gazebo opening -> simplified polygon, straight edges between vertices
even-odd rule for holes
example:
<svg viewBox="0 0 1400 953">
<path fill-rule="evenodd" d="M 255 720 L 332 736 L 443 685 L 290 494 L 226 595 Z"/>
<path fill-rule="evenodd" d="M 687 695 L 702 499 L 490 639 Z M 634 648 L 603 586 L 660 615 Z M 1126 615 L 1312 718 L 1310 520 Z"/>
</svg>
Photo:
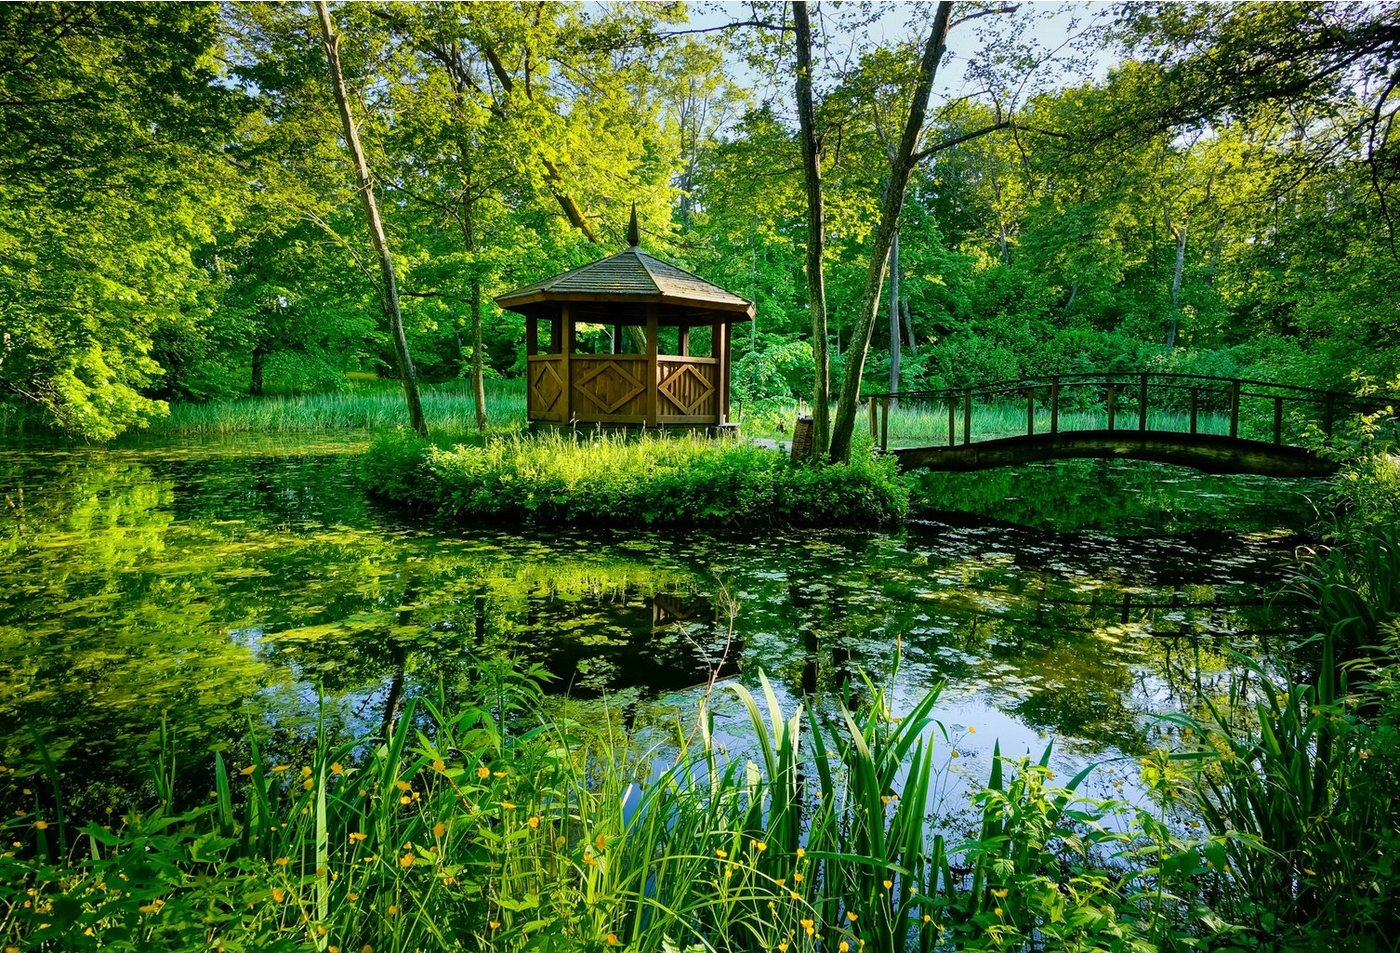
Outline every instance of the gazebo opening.
<svg viewBox="0 0 1400 953">
<path fill-rule="evenodd" d="M 528 366 L 527 411 L 531 423 L 594 423 L 656 427 L 721 427 L 728 424 L 732 324 L 753 319 L 753 303 L 641 251 L 634 207 L 627 250 L 497 297 L 497 305 L 524 315 Z"/>
</svg>

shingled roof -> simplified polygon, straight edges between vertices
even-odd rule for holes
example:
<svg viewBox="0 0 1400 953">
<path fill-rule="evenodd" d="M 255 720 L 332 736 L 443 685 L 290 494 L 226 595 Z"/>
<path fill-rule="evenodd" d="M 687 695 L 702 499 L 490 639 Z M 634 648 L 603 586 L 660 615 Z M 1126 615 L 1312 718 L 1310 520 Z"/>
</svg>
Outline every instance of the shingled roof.
<svg viewBox="0 0 1400 953">
<path fill-rule="evenodd" d="M 753 303 L 718 286 L 647 254 L 633 246 L 623 251 L 573 270 L 541 280 L 496 297 L 495 302 L 503 308 L 514 310 L 542 301 L 610 301 L 644 303 L 651 302 L 670 304 L 697 310 L 738 312 L 747 317 L 753 316 Z"/>
</svg>

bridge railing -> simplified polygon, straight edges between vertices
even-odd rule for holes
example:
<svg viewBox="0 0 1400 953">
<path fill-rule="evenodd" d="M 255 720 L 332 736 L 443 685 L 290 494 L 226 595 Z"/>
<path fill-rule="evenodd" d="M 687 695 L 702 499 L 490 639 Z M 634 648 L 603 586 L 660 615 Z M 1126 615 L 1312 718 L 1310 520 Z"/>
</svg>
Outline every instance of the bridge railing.
<svg viewBox="0 0 1400 953">
<path fill-rule="evenodd" d="M 1122 430 L 1209 433 L 1273 443 L 1327 442 L 1344 415 L 1385 404 L 1387 397 L 1362 399 L 1347 393 L 1253 379 L 1163 372 L 1123 372 L 1104 374 L 1070 374 L 1002 381 L 979 386 L 874 394 L 867 398 L 871 436 L 882 450 L 890 449 L 892 414 L 899 413 L 903 430 L 926 445 L 954 445 L 1015 436 L 1089 430 Z M 1024 418 L 1012 419 L 1013 408 L 1024 402 Z"/>
</svg>

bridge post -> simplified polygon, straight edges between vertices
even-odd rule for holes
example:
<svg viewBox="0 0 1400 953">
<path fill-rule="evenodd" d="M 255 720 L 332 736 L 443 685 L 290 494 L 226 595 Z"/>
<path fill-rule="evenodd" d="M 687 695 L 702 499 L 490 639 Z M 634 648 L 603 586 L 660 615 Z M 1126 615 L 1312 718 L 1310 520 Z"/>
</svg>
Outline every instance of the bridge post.
<svg viewBox="0 0 1400 953">
<path fill-rule="evenodd" d="M 1107 429 L 1112 432 L 1115 428 L 1117 388 L 1115 384 L 1109 383 L 1107 393 Z"/>
<path fill-rule="evenodd" d="M 890 398 L 886 396 L 881 398 L 881 422 L 880 447 L 882 452 L 888 452 L 888 438 Z"/>
<path fill-rule="evenodd" d="M 868 400 L 869 429 L 872 442 L 878 437 L 877 421 L 877 410 L 875 397 L 871 396 Z"/>
<path fill-rule="evenodd" d="M 1190 417 L 1189 432 L 1194 435 L 1198 432 L 1199 394 L 1199 388 L 1193 386 L 1190 391 Z"/>
<path fill-rule="evenodd" d="M 1031 387 L 1026 389 L 1027 405 L 1027 436 L 1034 436 L 1034 388 Z"/>
<path fill-rule="evenodd" d="M 1140 375 L 1139 392 L 1139 431 L 1145 432 L 1148 428 L 1148 394 L 1149 376 L 1146 372 Z"/>
<path fill-rule="evenodd" d="M 1241 385 L 1240 381 L 1232 381 L 1231 386 L 1230 421 L 1229 426 L 1229 437 L 1233 439 L 1238 438 Z"/>
<path fill-rule="evenodd" d="M 1053 434 L 1058 433 L 1059 427 L 1058 415 L 1059 411 L 1059 398 L 1060 382 L 1058 376 L 1053 376 L 1051 381 L 1050 396 L 1050 432 Z"/>
<path fill-rule="evenodd" d="M 1276 445 L 1282 445 L 1282 432 L 1283 398 L 1280 396 L 1274 396 L 1273 434 L 1273 443 Z"/>
<path fill-rule="evenodd" d="M 964 446 L 971 443 L 972 425 L 972 390 L 969 388 L 964 390 L 963 411 L 964 422 L 963 439 Z"/>
<path fill-rule="evenodd" d="M 951 447 L 955 445 L 956 437 L 956 410 L 952 392 L 947 395 L 948 437 L 948 446 Z"/>
</svg>

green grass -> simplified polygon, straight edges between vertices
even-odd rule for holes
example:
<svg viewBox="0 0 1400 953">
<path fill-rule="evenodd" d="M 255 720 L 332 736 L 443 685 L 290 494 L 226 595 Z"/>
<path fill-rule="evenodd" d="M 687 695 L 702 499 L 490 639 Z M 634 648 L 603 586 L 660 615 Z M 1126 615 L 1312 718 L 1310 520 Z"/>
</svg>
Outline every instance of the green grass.
<svg viewBox="0 0 1400 953">
<path fill-rule="evenodd" d="M 717 527 L 767 525 L 851 526 L 870 527 L 898 524 L 908 510 L 908 495 L 891 458 L 873 459 L 866 451 L 857 452 L 849 465 L 793 465 L 784 454 L 741 441 L 713 440 L 692 435 L 669 436 L 546 432 L 536 435 L 489 439 L 477 446 L 431 444 L 399 433 L 379 437 L 365 455 L 365 475 L 371 491 L 388 500 L 464 519 L 483 519 L 556 525 L 562 523 L 619 526 L 682 525 Z"/>
<path fill-rule="evenodd" d="M 167 417 L 153 421 L 145 433 L 156 435 L 208 435 L 308 432 L 348 429 L 388 430 L 407 423 L 407 412 L 403 393 L 397 385 L 362 385 L 343 392 L 293 397 L 248 398 L 199 404 L 175 403 Z M 474 401 L 469 386 L 456 382 L 449 385 L 427 386 L 422 391 L 424 413 L 431 432 L 462 433 L 476 429 Z M 523 381 L 505 381 L 488 384 L 487 405 L 489 424 L 495 430 L 519 429 L 525 423 L 525 399 Z"/>
<path fill-rule="evenodd" d="M 1201 934 L 1170 902 L 1141 893 L 1140 884 L 1162 880 L 1145 858 L 1197 858 L 1193 845 L 1127 832 L 1126 804 L 1083 800 L 1041 763 L 996 760 L 988 785 L 969 804 L 980 824 L 972 837 L 951 842 L 926 824 L 927 796 L 940 785 L 937 687 L 897 719 L 881 689 L 869 684 L 871 704 L 828 720 L 801 708 L 784 712 L 764 679 L 760 697 L 731 685 L 659 747 L 638 747 L 619 734 L 615 712 L 580 723 L 546 708 L 536 682 L 500 665 L 487 665 L 467 702 L 449 709 L 438 699 L 408 705 L 387 739 L 341 745 L 322 735 L 306 764 L 271 764 L 253 737 L 246 765 L 213 758 L 209 796 L 202 807 L 176 805 L 170 744 L 153 774 L 153 803 L 100 823 L 65 822 L 57 796 L 34 799 L 34 809 L 0 822 L 6 840 L 22 845 L 0 857 L 0 940 L 28 950 L 501 950 L 770 951 L 1139 948 L 1155 930 Z M 726 754 L 712 740 L 712 703 L 735 702 L 748 716 L 744 745 L 753 755 Z"/>
</svg>

